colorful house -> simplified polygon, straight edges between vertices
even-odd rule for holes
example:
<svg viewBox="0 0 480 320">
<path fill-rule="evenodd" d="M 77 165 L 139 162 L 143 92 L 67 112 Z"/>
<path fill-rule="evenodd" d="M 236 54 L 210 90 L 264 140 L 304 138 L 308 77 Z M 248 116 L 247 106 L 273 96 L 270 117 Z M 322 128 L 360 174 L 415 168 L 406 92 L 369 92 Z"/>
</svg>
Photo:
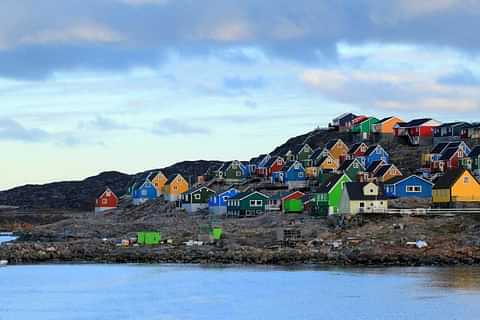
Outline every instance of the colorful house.
<svg viewBox="0 0 480 320">
<path fill-rule="evenodd" d="M 353 133 L 368 134 L 372 133 L 373 125 L 377 123 L 378 119 L 374 117 L 368 117 L 362 121 L 352 127 L 351 132 Z"/>
<path fill-rule="evenodd" d="M 460 152 L 459 157 L 459 161 L 462 162 L 462 160 L 466 155 L 470 154 L 471 150 L 469 146 L 463 141 L 457 141 L 455 142 L 444 142 L 436 144 L 433 149 L 429 153 L 422 155 L 422 161 L 423 167 L 428 169 L 431 173 L 438 172 L 443 172 L 446 168 L 446 161 L 453 156 L 452 151 L 456 150 Z M 450 149 L 450 151 L 446 151 Z"/>
<path fill-rule="evenodd" d="M 391 179 L 384 184 L 384 194 L 389 198 L 419 198 L 432 199 L 432 194 L 433 184 L 432 182 L 421 177 L 414 175 L 406 177 L 396 177 Z"/>
<path fill-rule="evenodd" d="M 342 161 L 345 159 L 347 154 L 348 154 L 349 148 L 341 139 L 333 139 L 335 140 L 331 140 L 325 145 L 324 149 L 325 153 L 330 154 L 333 158 L 337 160 Z"/>
<path fill-rule="evenodd" d="M 338 168 L 339 164 L 339 161 L 331 156 L 330 153 L 329 153 L 322 149 L 318 149 L 312 154 L 311 158 L 311 162 L 313 167 L 316 167 L 320 169 L 320 171 L 334 171 Z"/>
<path fill-rule="evenodd" d="M 216 192 L 209 188 L 204 186 L 200 186 L 189 190 L 181 195 L 182 199 L 182 208 L 186 210 L 189 213 L 194 213 L 204 209 L 208 209 L 208 202 L 210 198 L 215 196 Z"/>
<path fill-rule="evenodd" d="M 466 122 L 452 122 L 450 123 L 445 123 L 433 129 L 433 136 L 438 138 L 442 137 L 443 138 L 460 138 L 462 135 L 462 130 L 464 129 L 468 129 L 470 126 L 470 124 Z"/>
<path fill-rule="evenodd" d="M 399 177 L 403 175 L 402 174 L 401 172 L 395 165 L 391 164 L 385 164 L 376 170 L 373 176 L 374 181 L 378 183 L 384 183 L 395 177 Z"/>
<path fill-rule="evenodd" d="M 115 193 L 109 188 L 107 187 L 105 191 L 97 197 L 95 207 L 95 211 L 96 213 L 100 213 L 105 211 L 112 210 L 118 207 L 118 204 L 119 200 Z"/>
<path fill-rule="evenodd" d="M 368 148 L 367 144 L 366 144 L 363 142 L 359 143 L 356 143 L 351 146 L 347 154 L 346 159 L 349 160 L 350 160 L 363 157 L 365 154 Z"/>
<path fill-rule="evenodd" d="M 235 160 L 234 161 L 224 162 L 220 167 L 217 172 L 217 177 L 224 180 L 228 183 L 233 183 L 242 181 L 250 175 L 250 170 L 247 165 L 243 164 L 241 161 Z"/>
<path fill-rule="evenodd" d="M 480 146 L 475 146 L 468 155 L 468 157 L 470 164 L 470 168 L 476 176 L 480 175 Z"/>
<path fill-rule="evenodd" d="M 389 117 L 387 117 L 379 120 L 374 124 L 372 126 L 372 130 L 374 133 L 381 134 L 394 134 L 394 128 L 397 124 L 403 122 L 400 118 L 393 116 Z"/>
<path fill-rule="evenodd" d="M 272 156 L 268 154 L 263 154 L 265 155 L 260 155 L 257 159 L 255 172 L 257 176 L 266 176 L 268 175 L 267 171 L 268 171 L 266 166 L 272 157 Z"/>
<path fill-rule="evenodd" d="M 209 198 L 208 203 L 209 212 L 212 214 L 219 215 L 226 214 L 227 212 L 227 204 L 228 200 L 234 197 L 240 193 L 236 188 L 229 188 L 229 189 L 213 196 Z"/>
<path fill-rule="evenodd" d="M 278 192 L 269 198 L 267 205 L 266 210 L 276 212 L 290 213 L 294 213 L 303 212 L 303 203 L 302 198 L 306 195 L 302 192 L 298 191 L 282 191 Z"/>
<path fill-rule="evenodd" d="M 347 175 L 343 174 L 334 174 L 323 183 L 320 186 L 315 195 L 317 197 L 318 209 L 320 215 L 329 215 L 338 213 L 341 197 L 344 187 L 347 182 L 351 182 L 351 179 Z"/>
<path fill-rule="evenodd" d="M 345 113 L 333 119 L 331 123 L 329 125 L 330 128 L 333 128 L 341 132 L 344 132 L 349 131 L 352 126 L 352 122 L 357 116 L 352 113 Z"/>
<path fill-rule="evenodd" d="M 269 198 L 269 196 L 257 191 L 250 192 L 244 192 L 237 195 L 228 200 L 227 201 L 227 214 L 229 215 L 241 217 L 250 216 L 254 216 L 259 215 L 265 213 L 266 206 Z"/>
<path fill-rule="evenodd" d="M 372 182 L 365 183 L 357 182 L 346 183 L 346 184 L 343 190 L 339 207 L 339 211 L 341 214 L 354 215 L 363 213 L 382 212 L 388 209 L 388 202 L 380 187 Z"/>
<path fill-rule="evenodd" d="M 389 155 L 381 145 L 371 145 L 367 150 L 363 158 L 362 165 L 363 163 L 366 168 L 369 168 L 372 163 L 376 161 L 382 160 L 386 163 L 389 163 L 390 159 Z"/>
<path fill-rule="evenodd" d="M 464 203 L 480 202 L 480 184 L 470 171 L 462 168 L 450 171 L 448 171 L 435 182 L 432 193 L 432 201 L 435 206 L 452 206 Z"/>
<path fill-rule="evenodd" d="M 158 192 L 156 188 L 150 180 L 146 179 L 145 180 L 145 181 L 134 188 L 132 199 L 134 205 L 139 205 L 144 203 L 148 201 L 155 200 L 158 196 Z"/>
<path fill-rule="evenodd" d="M 309 161 L 311 156 L 314 152 L 313 148 L 308 144 L 304 144 L 298 146 L 294 148 L 293 152 L 295 153 L 295 160 L 297 160 L 301 162 L 305 167 L 309 165 Z"/>
<path fill-rule="evenodd" d="M 164 187 L 163 192 L 166 201 L 176 201 L 181 199 L 181 195 L 189 190 L 189 183 L 182 175 L 178 174 L 170 177 L 167 181 Z"/>
<path fill-rule="evenodd" d="M 285 163 L 285 161 L 282 157 L 278 156 L 277 157 L 273 157 L 265 164 L 266 172 L 267 176 L 271 176 L 273 173 L 282 171 L 284 167 Z"/>
<path fill-rule="evenodd" d="M 450 147 L 443 151 L 441 156 L 438 162 L 438 167 L 439 171 L 443 172 L 447 170 L 451 170 L 460 168 L 462 164 L 462 160 L 467 157 L 467 156 L 463 150 L 463 149 L 456 147 Z"/>
<path fill-rule="evenodd" d="M 163 188 L 168 179 L 163 173 L 162 171 L 154 171 L 149 174 L 148 178 L 153 184 L 157 190 L 157 195 L 159 196 L 162 194 L 163 190 Z"/>
<path fill-rule="evenodd" d="M 358 181 L 359 177 L 359 175 L 363 172 L 365 172 L 365 169 L 362 163 L 357 159 L 352 159 L 354 160 L 345 160 L 342 164 L 338 169 L 339 172 L 342 173 L 346 174 L 352 181 Z"/>
<path fill-rule="evenodd" d="M 419 145 L 421 138 L 432 137 L 434 128 L 435 128 L 441 125 L 441 123 L 433 119 L 429 118 L 424 118 L 420 119 L 416 119 L 406 123 L 398 123 L 394 128 L 394 133 L 396 137 L 403 137 L 407 138 L 411 145 Z"/>
<path fill-rule="evenodd" d="M 464 139 L 468 139 L 466 138 L 473 139 L 480 139 L 480 123 L 473 123 L 469 125 L 464 127 L 461 131 L 461 138 Z"/>
<path fill-rule="evenodd" d="M 272 183 L 280 183 L 288 185 L 288 189 L 295 189 L 302 188 L 306 186 L 306 174 L 305 169 L 300 161 L 290 161 L 285 164 L 282 171 L 274 172 L 272 175 Z"/>
</svg>

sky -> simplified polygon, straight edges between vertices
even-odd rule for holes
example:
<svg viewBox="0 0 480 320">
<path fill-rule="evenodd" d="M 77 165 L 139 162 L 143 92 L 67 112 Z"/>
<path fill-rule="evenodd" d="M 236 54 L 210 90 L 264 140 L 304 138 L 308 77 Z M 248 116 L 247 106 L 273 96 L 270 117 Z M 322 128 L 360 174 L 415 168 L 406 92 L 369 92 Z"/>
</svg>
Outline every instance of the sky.
<svg viewBox="0 0 480 320">
<path fill-rule="evenodd" d="M 270 151 L 290 137 L 327 125 L 330 119 L 346 111 L 380 117 L 397 115 L 406 120 L 418 117 L 432 117 L 441 121 L 480 120 L 480 0 L 323 0 L 237 0 L 41 0 L 1 0 L 0 6 L 0 190 L 20 185 L 80 179 L 110 170 L 132 173 L 167 166 L 182 160 L 247 160 L 253 156 Z"/>
</svg>

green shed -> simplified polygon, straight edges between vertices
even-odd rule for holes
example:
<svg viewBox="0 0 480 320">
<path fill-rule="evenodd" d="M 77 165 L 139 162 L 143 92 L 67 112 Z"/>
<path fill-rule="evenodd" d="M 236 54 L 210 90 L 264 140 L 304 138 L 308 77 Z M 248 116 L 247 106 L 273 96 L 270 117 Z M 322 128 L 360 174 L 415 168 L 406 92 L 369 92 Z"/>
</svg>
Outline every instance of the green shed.
<svg viewBox="0 0 480 320">
<path fill-rule="evenodd" d="M 335 174 L 323 183 L 322 184 L 314 195 L 316 204 L 319 211 L 318 214 L 321 215 L 326 215 L 338 213 L 338 211 L 345 183 L 353 181 L 345 174 Z"/>
<path fill-rule="evenodd" d="M 300 199 L 289 199 L 285 201 L 283 205 L 284 207 L 283 209 L 286 214 L 291 213 L 303 213 L 304 209 L 304 205 L 302 200 Z"/>
<path fill-rule="evenodd" d="M 214 229 L 213 227 L 212 233 L 214 240 L 221 240 L 222 234 L 223 236 L 223 229 L 219 227 L 215 227 Z"/>
<path fill-rule="evenodd" d="M 377 123 L 380 120 L 374 117 L 370 117 L 352 127 L 351 132 L 356 133 L 364 133 L 368 134 L 372 132 L 373 125 Z"/>
<path fill-rule="evenodd" d="M 161 236 L 160 232 L 150 231 L 141 231 L 143 232 L 138 232 L 137 237 L 137 243 L 141 245 L 157 245 L 159 244 L 161 240 Z"/>
</svg>

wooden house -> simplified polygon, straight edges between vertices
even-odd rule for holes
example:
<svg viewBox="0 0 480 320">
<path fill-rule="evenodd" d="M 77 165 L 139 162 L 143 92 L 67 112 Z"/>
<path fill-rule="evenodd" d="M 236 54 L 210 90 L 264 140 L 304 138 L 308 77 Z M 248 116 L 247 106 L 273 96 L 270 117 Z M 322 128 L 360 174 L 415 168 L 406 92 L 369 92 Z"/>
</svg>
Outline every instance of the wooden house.
<svg viewBox="0 0 480 320">
<path fill-rule="evenodd" d="M 312 154 L 311 158 L 311 162 L 313 167 L 317 167 L 321 171 L 336 171 L 339 166 L 339 161 L 332 156 L 329 152 L 324 152 L 326 151 L 322 149 L 318 149 Z"/>
<path fill-rule="evenodd" d="M 448 171 L 435 182 L 432 193 L 432 201 L 434 205 L 446 207 L 460 205 L 463 203 L 476 203 L 480 202 L 480 183 L 469 170 L 462 168 L 454 170 Z"/>
<path fill-rule="evenodd" d="M 265 164 L 266 172 L 265 170 L 267 178 L 268 177 L 270 177 L 273 173 L 282 171 L 285 164 L 285 160 L 281 157 L 279 156 L 275 156 L 277 157 L 271 157 L 269 161 Z"/>
<path fill-rule="evenodd" d="M 384 191 L 385 195 L 389 198 L 419 198 L 432 199 L 432 194 L 433 184 L 432 182 L 421 177 L 414 175 L 406 177 L 399 176 L 391 179 L 384 183 Z"/>
<path fill-rule="evenodd" d="M 242 181 L 250 175 L 250 171 L 247 165 L 237 160 L 226 162 L 220 166 L 217 172 L 217 177 L 224 180 L 228 183 L 233 183 Z"/>
<path fill-rule="evenodd" d="M 269 154 L 263 154 L 265 155 L 260 155 L 257 160 L 255 171 L 256 175 L 259 176 L 263 177 L 268 176 L 268 171 L 266 166 L 268 162 L 273 157 Z"/>
<path fill-rule="evenodd" d="M 352 113 L 345 113 L 333 119 L 330 124 L 329 127 L 339 131 L 344 132 L 349 131 L 352 126 L 352 122 L 357 116 Z"/>
<path fill-rule="evenodd" d="M 209 198 L 208 203 L 209 212 L 212 214 L 219 215 L 226 214 L 227 212 L 227 201 L 240 193 L 240 191 L 235 188 L 230 188 Z"/>
<path fill-rule="evenodd" d="M 189 183 L 182 175 L 178 174 L 170 177 L 167 181 L 164 187 L 163 192 L 165 200 L 170 201 L 176 201 L 181 199 L 181 195 L 189 190 Z"/>
<path fill-rule="evenodd" d="M 441 125 L 441 123 L 433 119 L 429 118 L 423 118 L 421 119 L 414 119 L 409 122 L 405 123 L 399 122 L 394 128 L 394 135 L 397 137 L 403 137 L 407 139 L 412 145 L 416 145 L 420 144 L 420 138 L 433 137 L 433 129 Z"/>
<path fill-rule="evenodd" d="M 237 195 L 228 200 L 227 201 L 227 215 L 238 216 L 238 217 L 253 216 L 259 215 L 265 213 L 266 207 L 269 198 L 270 197 L 258 191 L 253 191 L 251 192 L 244 192 Z"/>
<path fill-rule="evenodd" d="M 372 130 L 374 133 L 381 134 L 394 134 L 394 128 L 397 124 L 402 122 L 403 121 L 399 118 L 394 116 L 390 116 L 379 120 L 374 124 L 372 126 Z"/>
<path fill-rule="evenodd" d="M 306 174 L 305 169 L 300 161 L 290 161 L 285 164 L 282 171 L 272 173 L 272 183 L 279 183 L 287 185 L 289 189 L 295 189 L 304 188 L 306 185 Z"/>
<path fill-rule="evenodd" d="M 194 213 L 204 209 L 208 209 L 208 202 L 210 198 L 215 196 L 216 192 L 209 188 L 204 186 L 200 186 L 189 190 L 181 195 L 181 204 L 182 208 L 186 210 L 189 213 Z"/>
<path fill-rule="evenodd" d="M 362 134 L 367 135 L 373 132 L 373 125 L 377 123 L 378 119 L 374 117 L 368 117 L 362 121 L 357 124 L 354 125 L 351 130 L 352 133 L 358 133 Z"/>
<path fill-rule="evenodd" d="M 461 138 L 464 139 L 480 139 L 480 123 L 473 123 L 469 125 L 462 128 L 461 133 Z"/>
<path fill-rule="evenodd" d="M 301 162 L 305 167 L 309 165 L 309 161 L 311 156 L 314 152 L 313 148 L 308 144 L 305 144 L 297 146 L 292 150 L 295 154 L 295 160 L 297 160 Z"/>
<path fill-rule="evenodd" d="M 287 213 L 297 213 L 300 211 L 300 207 L 297 206 L 299 202 L 295 202 L 296 205 L 290 205 L 284 206 L 288 203 L 293 200 L 300 200 L 306 195 L 302 192 L 298 191 L 280 191 L 275 194 L 268 199 L 266 210 L 269 211 Z M 303 211 L 303 200 L 302 202 L 301 211 Z"/>
<path fill-rule="evenodd" d="M 372 177 L 372 179 L 378 183 L 385 183 L 389 181 L 391 179 L 395 177 L 399 177 L 403 175 L 402 174 L 398 168 L 395 165 L 391 164 L 386 164 L 377 169 Z"/>
<path fill-rule="evenodd" d="M 458 141 L 454 142 L 443 142 L 436 144 L 430 152 L 426 154 L 422 155 L 422 164 L 424 168 L 428 169 L 429 172 L 433 173 L 438 172 L 442 172 L 446 170 L 448 165 L 446 162 L 453 156 L 452 152 L 455 150 L 459 151 L 459 162 L 461 162 L 464 157 L 470 153 L 471 149 L 464 141 Z M 450 167 L 454 167 L 456 166 L 451 166 L 452 162 L 450 162 Z"/>
<path fill-rule="evenodd" d="M 321 184 L 319 188 L 315 194 L 316 200 L 318 207 L 319 215 L 329 215 L 338 213 L 338 211 L 342 193 L 344 186 L 347 182 L 351 182 L 351 179 L 347 175 L 343 174 L 334 174 L 323 183 Z"/>
<path fill-rule="evenodd" d="M 354 160 L 345 160 L 342 164 L 338 169 L 338 172 L 346 174 L 351 180 L 352 181 L 358 181 L 359 177 L 362 172 L 365 172 L 365 169 L 362 163 L 357 159 L 352 159 Z"/>
<path fill-rule="evenodd" d="M 111 189 L 107 187 L 105 191 L 97 197 L 95 205 L 95 211 L 96 213 L 100 213 L 105 211 L 112 210 L 118 207 L 118 204 L 119 200 L 117 196 Z"/>
<path fill-rule="evenodd" d="M 154 171 L 149 174 L 148 179 L 150 180 L 157 190 L 157 195 L 159 196 L 162 194 L 163 190 L 163 188 L 168 179 L 165 174 L 161 171 Z"/>
<path fill-rule="evenodd" d="M 351 146 L 347 154 L 346 159 L 349 160 L 350 160 L 363 157 L 365 154 L 368 148 L 368 146 L 366 143 L 362 142 L 358 143 L 356 143 Z"/>
<path fill-rule="evenodd" d="M 369 168 L 372 163 L 376 161 L 382 160 L 386 163 L 389 163 L 390 159 L 389 155 L 386 151 L 381 145 L 372 145 L 366 150 L 364 157 L 360 159 L 366 168 Z"/>
<path fill-rule="evenodd" d="M 463 150 L 463 149 L 456 147 L 450 147 L 443 151 L 441 156 L 438 162 L 438 167 L 440 172 L 443 172 L 447 170 L 452 170 L 460 168 L 462 164 L 462 160 L 467 157 L 467 156 Z"/>
<path fill-rule="evenodd" d="M 134 205 L 139 205 L 144 203 L 148 201 L 155 200 L 158 196 L 158 192 L 156 188 L 153 184 L 149 179 L 144 179 L 146 180 L 142 182 L 144 183 L 139 183 L 137 187 L 136 186 L 133 192 L 132 201 Z"/>
<path fill-rule="evenodd" d="M 368 116 L 364 115 L 360 115 L 356 117 L 352 120 L 351 125 L 351 129 L 355 126 L 367 119 L 368 119 Z"/>
<path fill-rule="evenodd" d="M 468 129 L 470 126 L 470 124 L 466 122 L 452 122 L 448 123 L 445 123 L 434 128 L 433 129 L 433 136 L 437 138 L 454 138 L 458 139 L 461 137 L 463 128 L 464 129 Z"/>
<path fill-rule="evenodd" d="M 480 174 L 480 146 L 475 146 L 468 155 L 469 163 L 469 169 L 477 176 L 479 176 Z"/>
<path fill-rule="evenodd" d="M 329 153 L 332 157 L 340 162 L 344 160 L 349 151 L 349 147 L 344 143 L 342 139 L 336 139 L 328 141 L 324 148 L 325 153 Z"/>
<path fill-rule="evenodd" d="M 341 214 L 354 215 L 363 213 L 382 212 L 388 209 L 388 201 L 383 192 L 383 191 L 379 186 L 372 182 L 365 183 L 359 182 L 352 182 L 350 183 L 346 183 L 341 196 L 341 200 L 339 206 L 339 211 Z"/>
</svg>

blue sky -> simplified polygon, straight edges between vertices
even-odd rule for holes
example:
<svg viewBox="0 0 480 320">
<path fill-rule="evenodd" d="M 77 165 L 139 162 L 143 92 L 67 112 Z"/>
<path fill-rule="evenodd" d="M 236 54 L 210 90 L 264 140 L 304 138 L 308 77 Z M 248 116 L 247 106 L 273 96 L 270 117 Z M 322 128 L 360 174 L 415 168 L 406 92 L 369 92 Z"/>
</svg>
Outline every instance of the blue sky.
<svg viewBox="0 0 480 320">
<path fill-rule="evenodd" d="M 473 0 L 396 0 L 388 1 L 360 0 L 354 1 L 282 0 L 204 1 L 182 0 L 42 0 L 5 0 L 0 3 L 0 131 L 1 163 L 0 190 L 23 184 L 82 178 L 107 170 L 117 170 L 130 173 L 169 165 L 182 160 L 209 159 L 246 159 L 263 152 L 268 152 L 288 138 L 327 124 L 332 117 L 347 110 L 381 117 L 394 114 L 406 119 L 429 115 L 440 120 L 478 120 L 480 97 L 480 38 L 475 34 L 480 28 L 480 2 Z"/>
</svg>

